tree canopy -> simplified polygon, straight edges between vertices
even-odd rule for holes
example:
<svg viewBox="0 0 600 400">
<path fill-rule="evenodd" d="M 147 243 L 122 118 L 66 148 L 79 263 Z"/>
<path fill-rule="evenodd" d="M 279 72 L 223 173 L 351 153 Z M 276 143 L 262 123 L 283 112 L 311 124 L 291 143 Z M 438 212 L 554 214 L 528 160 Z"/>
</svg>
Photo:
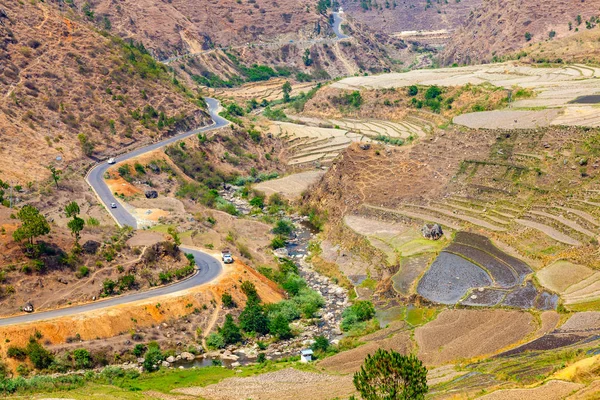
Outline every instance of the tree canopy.
<svg viewBox="0 0 600 400">
<path fill-rule="evenodd" d="M 40 214 L 39 210 L 30 205 L 26 205 L 21 208 L 17 214 L 17 217 L 23 224 L 13 232 L 13 239 L 18 242 L 25 240 L 27 240 L 29 244 L 33 245 L 34 238 L 48 234 L 50 231 L 50 227 L 44 215 Z"/>
<path fill-rule="evenodd" d="M 423 400 L 428 391 L 427 380 L 427 369 L 417 357 L 413 355 L 404 356 L 392 350 L 388 351 L 379 348 L 374 355 L 368 355 L 360 371 L 354 374 L 353 381 L 356 388 L 364 400 Z"/>
</svg>

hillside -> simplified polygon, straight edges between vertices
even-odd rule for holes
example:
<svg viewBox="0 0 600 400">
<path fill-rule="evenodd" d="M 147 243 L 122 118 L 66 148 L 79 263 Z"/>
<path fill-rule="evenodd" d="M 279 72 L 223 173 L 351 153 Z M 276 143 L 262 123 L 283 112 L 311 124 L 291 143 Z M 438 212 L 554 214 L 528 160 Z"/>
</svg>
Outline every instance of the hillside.
<svg viewBox="0 0 600 400">
<path fill-rule="evenodd" d="M 0 154 L 4 161 L 2 168 L 3 178 L 22 185 L 49 176 L 46 166 L 61 157 L 58 167 L 70 166 L 76 170 L 80 165 L 75 162 L 91 157 L 102 158 L 126 146 L 139 144 L 177 131 L 207 124 L 208 117 L 198 95 L 173 82 L 166 68 L 156 63 L 144 49 L 101 34 L 86 25 L 58 13 L 54 6 L 35 2 L 10 2 L 4 6 L 5 14 L 1 19 L 0 31 L 4 39 L 1 45 L 2 62 L 0 80 L 0 123 L 3 141 L 0 145 Z"/>
<path fill-rule="evenodd" d="M 407 31 L 429 31 L 448 30 L 453 31 L 463 24 L 469 15 L 470 11 L 481 5 L 481 0 L 444 1 L 416 0 L 407 1 L 387 0 L 340 0 L 340 4 L 346 13 L 350 15 L 355 19 L 371 27 L 373 30 L 389 34 Z"/>
<path fill-rule="evenodd" d="M 596 29 L 598 12 L 600 1 L 555 0 L 541 3 L 525 1 L 485 0 L 469 17 L 462 28 L 456 31 L 441 56 L 442 64 L 448 65 L 453 63 L 464 64 L 484 62 L 490 62 L 494 56 L 501 57 L 506 54 L 520 50 L 529 51 L 530 46 L 535 43 L 560 39 L 588 29 Z"/>
<path fill-rule="evenodd" d="M 263 0 L 236 2 L 224 0 L 208 1 L 174 0 L 166 2 L 154 0 L 130 0 L 122 1 L 117 4 L 110 0 L 95 0 L 89 1 L 75 0 L 72 9 L 83 13 L 87 19 L 124 37 L 129 37 L 141 42 L 151 50 L 157 58 L 163 59 L 174 55 L 200 51 L 216 47 L 244 44 L 248 42 L 269 41 L 280 42 L 311 38 L 319 36 L 321 24 L 324 29 L 327 24 L 326 18 L 316 13 L 314 1 L 281 0 L 277 1 Z"/>
</svg>

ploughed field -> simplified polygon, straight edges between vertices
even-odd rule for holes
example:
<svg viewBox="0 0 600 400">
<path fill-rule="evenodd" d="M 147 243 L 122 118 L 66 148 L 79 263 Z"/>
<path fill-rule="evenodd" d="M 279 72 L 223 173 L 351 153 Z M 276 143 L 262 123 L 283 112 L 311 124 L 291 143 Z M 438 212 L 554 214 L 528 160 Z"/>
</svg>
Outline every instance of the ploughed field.
<svg viewBox="0 0 600 400">
<path fill-rule="evenodd" d="M 493 306 L 500 305 L 524 309 L 535 308 L 542 310 L 555 309 L 558 304 L 558 295 L 537 289 L 530 281 L 524 282 L 525 277 L 533 272 L 528 265 L 496 248 L 488 239 L 480 235 L 464 232 L 458 232 L 453 243 L 442 251 L 422 277 L 417 287 L 417 292 L 424 297 L 437 303 L 446 304 L 459 304 L 471 306 Z"/>
</svg>

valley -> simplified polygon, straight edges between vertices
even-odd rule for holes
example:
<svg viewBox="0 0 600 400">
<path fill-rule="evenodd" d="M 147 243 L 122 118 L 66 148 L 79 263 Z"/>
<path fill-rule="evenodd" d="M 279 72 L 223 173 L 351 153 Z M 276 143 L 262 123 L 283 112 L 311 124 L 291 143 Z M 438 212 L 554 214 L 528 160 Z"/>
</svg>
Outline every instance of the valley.
<svg viewBox="0 0 600 400">
<path fill-rule="evenodd" d="M 0 154 L 5 162 L 0 169 L 0 395 L 10 399 L 291 399 L 308 390 L 310 399 L 367 399 L 369 388 L 389 389 L 385 384 L 364 384 L 370 376 L 360 371 L 378 357 L 394 357 L 392 374 L 407 383 L 411 379 L 394 368 L 406 361 L 421 380 L 418 399 L 593 399 L 599 397 L 600 271 L 598 248 L 600 233 L 600 137 L 597 3 L 558 1 L 538 6 L 494 0 L 450 2 L 416 1 L 167 1 L 49 1 L 13 2 L 0 6 L 0 91 Z"/>
</svg>

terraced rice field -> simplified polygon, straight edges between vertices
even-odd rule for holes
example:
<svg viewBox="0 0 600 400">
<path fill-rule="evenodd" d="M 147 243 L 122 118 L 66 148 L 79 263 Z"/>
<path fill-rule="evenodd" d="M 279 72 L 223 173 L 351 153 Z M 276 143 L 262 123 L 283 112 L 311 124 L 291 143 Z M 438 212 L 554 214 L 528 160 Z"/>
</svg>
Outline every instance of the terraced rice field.
<svg viewBox="0 0 600 400">
<path fill-rule="evenodd" d="M 313 117 L 299 116 L 289 116 L 293 119 L 312 126 L 331 126 L 368 137 L 373 139 L 380 135 L 392 138 L 400 138 L 405 139 L 422 137 L 433 129 L 429 122 L 419 119 L 413 117 L 409 117 L 405 120 L 393 122 L 391 121 L 370 119 L 360 120 L 347 118 L 333 119 L 322 119 Z"/>
<path fill-rule="evenodd" d="M 404 73 L 395 73 L 376 76 L 346 78 L 333 84 L 333 87 L 350 90 L 356 90 L 361 88 L 376 89 L 406 87 L 414 84 L 425 85 L 451 86 L 489 84 L 511 90 L 517 87 L 532 89 L 535 93 L 534 97 L 527 99 L 518 99 L 511 103 L 508 110 L 464 114 L 454 119 L 455 123 L 477 128 L 528 129 L 540 126 L 555 125 L 586 126 L 595 127 L 600 126 L 600 110 L 593 104 L 579 104 L 571 102 L 582 96 L 592 96 L 600 92 L 599 68 L 577 65 L 549 68 L 537 68 L 512 62 L 498 64 L 479 65 L 456 68 L 445 68 L 433 70 L 417 70 Z"/>
<path fill-rule="evenodd" d="M 369 137 L 340 129 L 313 127 L 282 122 L 274 122 L 270 129 L 270 133 L 289 142 L 288 150 L 291 155 L 288 160 L 288 165 L 293 166 L 324 164 L 330 163 L 334 159 L 346 148 L 354 142 L 370 141 Z"/>
<path fill-rule="evenodd" d="M 531 230 L 554 241 L 571 246 L 580 246 L 591 241 L 597 240 L 600 234 L 600 224 L 599 219 L 596 215 L 598 208 L 593 201 L 577 199 L 569 202 L 565 205 L 529 208 L 504 201 L 500 202 L 454 196 L 440 201 L 432 201 L 427 204 L 402 204 L 394 208 L 390 208 L 367 204 L 363 205 L 364 208 L 403 216 L 419 222 L 438 223 L 444 228 L 456 230 L 464 230 L 470 228 L 482 229 L 493 232 L 507 232 Z"/>
<path fill-rule="evenodd" d="M 421 327 L 416 328 L 414 336 L 419 348 L 418 357 L 428 365 L 438 365 L 461 359 L 469 359 L 475 357 L 494 354 L 504 348 L 517 343 L 535 331 L 536 325 L 531 314 L 525 312 L 501 310 L 473 310 L 462 309 L 458 310 L 445 310 L 433 321 Z"/>
<path fill-rule="evenodd" d="M 568 261 L 560 260 L 548 266 L 540 271 L 538 271 L 536 275 L 541 285 L 557 293 L 562 294 L 570 287 L 588 278 L 594 274 L 594 272 L 591 268 L 581 265 L 574 264 Z"/>
<path fill-rule="evenodd" d="M 497 248 L 485 237 L 471 233 L 463 232 L 458 232 L 453 243 L 442 251 L 421 279 L 417 287 L 417 292 L 424 297 L 435 302 L 445 304 L 459 304 L 471 306 L 488 306 L 492 307 L 498 305 L 525 309 L 536 308 L 543 310 L 555 309 L 558 304 L 558 295 L 538 290 L 530 281 L 523 283 L 524 278 L 533 271 L 523 262 L 503 252 Z"/>
</svg>

